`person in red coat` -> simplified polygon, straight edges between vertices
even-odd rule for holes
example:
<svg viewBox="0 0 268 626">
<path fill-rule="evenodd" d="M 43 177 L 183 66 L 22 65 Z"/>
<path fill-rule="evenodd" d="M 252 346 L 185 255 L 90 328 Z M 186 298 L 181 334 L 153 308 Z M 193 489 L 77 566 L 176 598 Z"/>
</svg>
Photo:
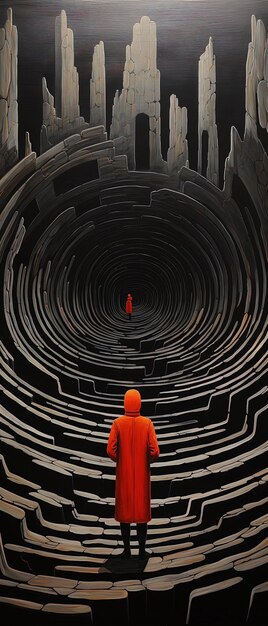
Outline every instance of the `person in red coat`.
<svg viewBox="0 0 268 626">
<path fill-rule="evenodd" d="M 132 302 L 133 298 L 132 298 L 131 294 L 128 294 L 126 302 L 126 312 L 129 316 L 129 319 L 131 319 L 132 309 Z"/>
<path fill-rule="evenodd" d="M 121 556 L 127 558 L 131 557 L 130 544 L 130 523 L 136 523 L 139 548 L 139 558 L 145 558 L 150 555 L 145 551 L 147 528 L 147 522 L 151 520 L 151 491 L 150 464 L 159 457 L 160 452 L 153 423 L 150 419 L 140 415 L 141 399 L 140 393 L 135 389 L 129 389 L 124 396 L 124 404 L 125 414 L 115 419 L 112 425 L 107 446 L 107 454 L 116 464 L 115 507 L 115 519 L 120 522 L 124 550 Z"/>
</svg>

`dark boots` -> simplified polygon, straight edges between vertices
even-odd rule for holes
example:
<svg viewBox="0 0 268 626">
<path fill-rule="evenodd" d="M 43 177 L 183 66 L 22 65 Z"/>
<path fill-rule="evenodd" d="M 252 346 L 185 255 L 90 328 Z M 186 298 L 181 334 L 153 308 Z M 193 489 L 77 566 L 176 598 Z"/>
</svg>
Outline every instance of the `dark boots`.
<svg viewBox="0 0 268 626">
<path fill-rule="evenodd" d="M 130 524 L 126 523 L 120 523 L 122 537 L 124 546 L 124 550 L 122 554 L 121 553 L 120 558 L 129 558 L 131 557 L 130 544 Z"/>
<path fill-rule="evenodd" d="M 147 533 L 147 523 L 139 523 L 141 524 L 137 524 L 137 534 L 139 545 L 139 559 L 145 559 L 150 557 L 150 555 L 145 549 Z"/>
<path fill-rule="evenodd" d="M 137 531 L 137 535 L 139 546 L 139 559 L 145 559 L 150 557 L 150 553 L 146 552 L 145 548 L 147 533 L 147 523 L 136 523 Z M 124 546 L 124 550 L 120 557 L 121 558 L 131 558 L 130 541 L 130 524 L 126 523 L 120 523 L 121 532 Z"/>
</svg>

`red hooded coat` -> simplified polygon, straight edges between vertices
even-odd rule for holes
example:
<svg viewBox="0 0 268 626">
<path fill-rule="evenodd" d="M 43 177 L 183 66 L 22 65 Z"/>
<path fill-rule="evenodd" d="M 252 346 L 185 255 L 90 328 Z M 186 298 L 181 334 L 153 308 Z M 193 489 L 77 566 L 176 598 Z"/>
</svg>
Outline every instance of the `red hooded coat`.
<svg viewBox="0 0 268 626">
<path fill-rule="evenodd" d="M 129 293 L 127 298 L 126 305 L 126 312 L 127 314 L 131 314 L 132 312 L 132 297 Z"/>
<path fill-rule="evenodd" d="M 151 496 L 150 463 L 156 460 L 160 453 L 154 427 L 151 420 L 140 415 L 141 398 L 138 390 L 132 389 L 125 394 L 124 405 L 126 414 L 117 418 L 112 424 L 107 447 L 107 454 L 116 464 L 115 511 L 115 519 L 120 522 L 127 523 L 144 523 L 151 520 Z"/>
</svg>

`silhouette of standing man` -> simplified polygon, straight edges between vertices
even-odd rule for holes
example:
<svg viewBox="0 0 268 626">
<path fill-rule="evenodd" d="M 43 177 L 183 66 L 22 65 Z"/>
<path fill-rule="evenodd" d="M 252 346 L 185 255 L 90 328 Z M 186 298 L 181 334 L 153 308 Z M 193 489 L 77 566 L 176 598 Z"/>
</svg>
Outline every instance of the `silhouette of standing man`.
<svg viewBox="0 0 268 626">
<path fill-rule="evenodd" d="M 131 294 L 128 294 L 126 304 L 126 313 L 129 314 L 129 320 L 131 319 L 132 309 L 132 302 L 133 298 L 132 298 Z"/>
<path fill-rule="evenodd" d="M 146 558 L 151 555 L 145 551 L 147 528 L 147 522 L 151 520 L 151 494 L 150 463 L 156 460 L 159 456 L 160 452 L 153 424 L 151 420 L 140 415 L 141 399 L 140 393 L 136 389 L 131 389 L 126 392 L 124 399 L 125 414 L 115 419 L 112 425 L 107 446 L 107 454 L 116 464 L 115 509 L 115 519 L 120 522 L 124 551 L 120 556 L 127 558 L 131 557 L 130 542 L 130 524 L 134 522 L 137 524 L 137 532 L 139 547 L 139 558 Z"/>
</svg>

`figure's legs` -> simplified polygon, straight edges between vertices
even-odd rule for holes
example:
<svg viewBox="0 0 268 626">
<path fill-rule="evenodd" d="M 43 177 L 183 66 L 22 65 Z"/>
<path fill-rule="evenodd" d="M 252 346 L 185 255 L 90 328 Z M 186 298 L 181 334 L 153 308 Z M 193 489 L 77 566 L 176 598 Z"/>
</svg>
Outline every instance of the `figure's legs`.
<svg viewBox="0 0 268 626">
<path fill-rule="evenodd" d="M 120 523 L 121 532 L 124 546 L 124 550 L 122 554 L 120 556 L 128 558 L 131 556 L 130 545 L 130 524 L 128 523 Z"/>
<path fill-rule="evenodd" d="M 129 313 L 129 320 L 131 320 L 131 313 Z"/>
<path fill-rule="evenodd" d="M 137 534 L 139 546 L 139 558 L 146 558 L 150 556 L 150 554 L 145 551 L 145 547 L 147 534 L 147 523 L 137 523 Z"/>
</svg>

